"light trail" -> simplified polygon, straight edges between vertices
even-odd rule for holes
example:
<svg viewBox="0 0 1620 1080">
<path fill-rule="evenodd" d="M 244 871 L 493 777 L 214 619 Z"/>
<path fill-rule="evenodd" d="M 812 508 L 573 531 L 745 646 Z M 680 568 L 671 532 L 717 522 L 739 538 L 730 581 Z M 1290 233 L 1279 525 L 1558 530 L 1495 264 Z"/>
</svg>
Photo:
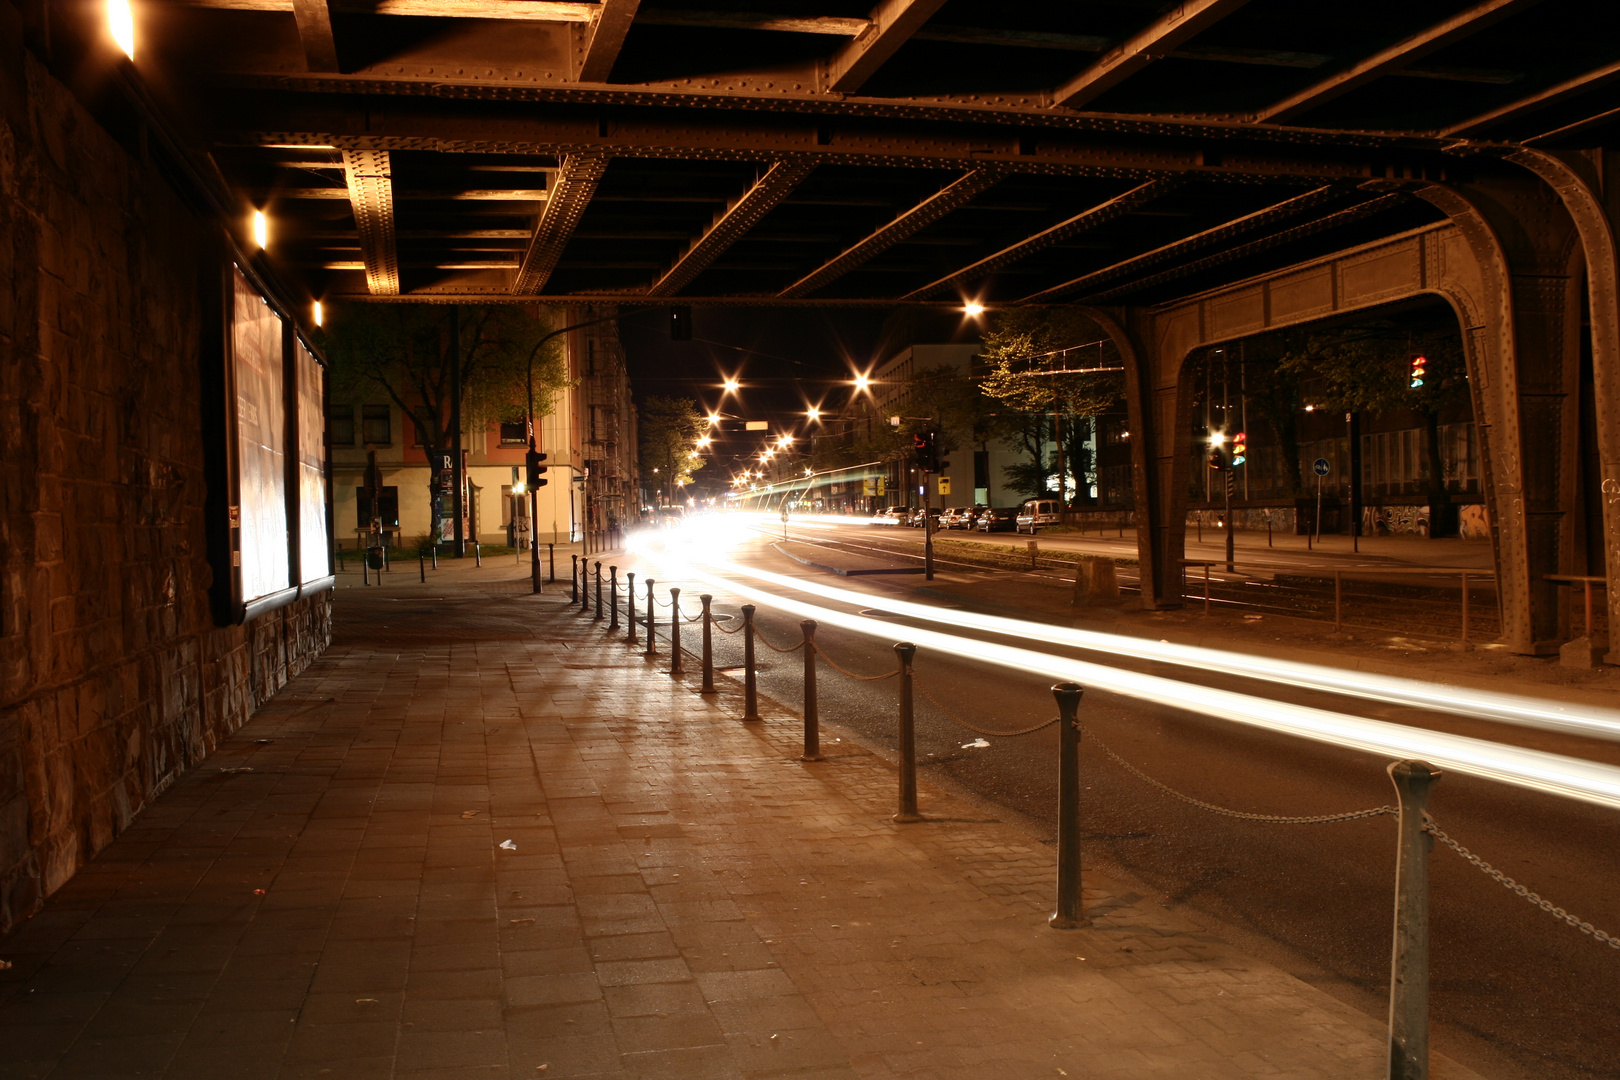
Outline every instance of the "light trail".
<svg viewBox="0 0 1620 1080">
<path fill-rule="evenodd" d="M 993 665 L 1028 675 L 1039 673 L 1104 691 L 1334 746 L 1398 759 L 1419 758 L 1439 768 L 1612 809 L 1620 809 L 1620 768 L 1565 756 L 1221 690 L 998 643 L 962 637 L 922 628 L 905 628 L 905 639 L 941 655 Z M 680 568 L 686 576 L 775 609 L 870 636 L 894 640 L 897 628 L 886 622 L 790 598 L 721 575 L 734 572 L 752 577 L 763 573 L 721 562 L 708 572 L 690 564 Z"/>
<path fill-rule="evenodd" d="M 1620 741 L 1620 712 L 1595 706 L 1551 703 L 1535 698 L 1321 666 L 1248 654 L 955 610 L 882 597 L 882 608 L 905 617 L 1044 643 L 1174 664 L 1220 674 L 1237 674 L 1295 688 L 1317 690 L 1586 737 Z M 785 588 L 860 607 L 871 607 L 876 597 L 871 594 L 806 581 L 734 564 L 726 564 L 727 571 Z"/>
</svg>

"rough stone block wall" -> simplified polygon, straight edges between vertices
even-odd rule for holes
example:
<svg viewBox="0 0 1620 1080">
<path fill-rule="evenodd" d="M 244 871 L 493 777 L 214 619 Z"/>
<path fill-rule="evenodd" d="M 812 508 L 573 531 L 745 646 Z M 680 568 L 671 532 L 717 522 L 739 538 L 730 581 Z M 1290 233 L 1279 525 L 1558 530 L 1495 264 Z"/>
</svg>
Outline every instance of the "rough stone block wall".
<svg viewBox="0 0 1620 1080">
<path fill-rule="evenodd" d="M 326 646 L 330 632 L 330 592 L 307 598 L 243 627 L 217 628 L 208 607 L 199 367 L 199 279 L 204 229 L 152 168 L 127 153 L 32 57 L 27 59 L 25 108 L 0 111 L 0 546 L 0 933 L 34 910 L 184 770 L 192 766 Z"/>
</svg>

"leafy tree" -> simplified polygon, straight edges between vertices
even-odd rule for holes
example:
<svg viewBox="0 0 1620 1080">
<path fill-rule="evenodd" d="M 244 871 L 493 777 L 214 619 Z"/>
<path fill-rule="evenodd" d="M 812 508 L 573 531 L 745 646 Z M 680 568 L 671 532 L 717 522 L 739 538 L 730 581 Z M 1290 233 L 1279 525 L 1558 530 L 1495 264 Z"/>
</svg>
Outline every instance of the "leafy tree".
<svg viewBox="0 0 1620 1080">
<path fill-rule="evenodd" d="M 1289 341 L 1277 364 L 1279 370 L 1311 381 L 1313 402 L 1333 410 L 1379 413 L 1407 408 L 1418 414 L 1424 424 L 1431 514 L 1430 537 L 1455 536 L 1458 517 L 1447 493 L 1439 426 L 1441 413 L 1469 401 L 1466 365 L 1461 338 L 1455 327 L 1438 327 L 1409 332 L 1388 326 L 1372 325 L 1299 334 Z M 1410 386 L 1411 359 L 1419 354 L 1427 360 L 1422 387 Z"/>
<path fill-rule="evenodd" d="M 548 338 L 550 322 L 519 305 L 446 305 L 353 303 L 333 306 L 320 342 L 329 362 L 332 397 L 351 400 L 381 393 L 413 421 L 430 456 L 453 446 L 451 407 L 458 350 L 462 431 L 483 431 L 490 423 L 519 421 L 526 415 L 528 375 L 533 364 L 535 418 L 551 413 L 558 394 L 570 386 L 560 337 Z M 440 518 L 437 490 L 430 475 L 428 484 L 433 501 L 435 529 Z"/>
<path fill-rule="evenodd" d="M 1089 454 L 1078 452 L 1090 424 L 1081 424 L 1110 411 L 1124 394 L 1124 378 L 1118 351 L 1095 321 L 1074 310 L 1012 308 L 995 316 L 980 355 L 989 367 L 981 385 L 983 393 L 1016 411 L 1051 417 L 1058 448 L 1060 487 L 1067 502 L 1068 480 L 1073 477 L 1075 490 L 1088 493 Z M 1022 489 L 1048 470 L 1038 439 L 1031 443 L 1027 436 L 1018 435 L 1030 454 L 1030 462 L 1008 468 L 1019 471 L 1024 480 L 1008 479 Z M 1044 485 L 1033 494 L 1046 495 Z"/>
<path fill-rule="evenodd" d="M 672 397 L 652 397 L 644 401 L 638 413 L 640 457 L 645 479 L 654 487 L 664 489 L 666 499 L 673 499 L 678 489 L 691 483 L 693 475 L 707 463 L 705 458 L 693 454 L 696 442 L 708 428 L 706 416 L 692 399 Z"/>
</svg>

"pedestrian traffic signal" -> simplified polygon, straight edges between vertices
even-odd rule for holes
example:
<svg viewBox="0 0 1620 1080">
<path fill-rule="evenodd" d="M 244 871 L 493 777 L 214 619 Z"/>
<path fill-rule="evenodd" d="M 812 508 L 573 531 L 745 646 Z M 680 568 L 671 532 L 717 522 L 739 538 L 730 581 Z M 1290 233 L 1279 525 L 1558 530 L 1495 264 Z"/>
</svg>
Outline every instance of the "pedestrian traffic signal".
<svg viewBox="0 0 1620 1080">
<path fill-rule="evenodd" d="M 1424 377 L 1427 363 L 1426 357 L 1420 354 L 1412 358 L 1410 366 L 1410 389 L 1421 388 L 1424 384 Z"/>
<path fill-rule="evenodd" d="M 937 434 L 932 431 L 914 433 L 913 440 L 914 462 L 925 471 L 934 472 L 939 471 L 940 465 L 938 460 L 937 439 Z"/>
<path fill-rule="evenodd" d="M 525 454 L 527 483 L 528 490 L 534 491 L 548 483 L 542 475 L 547 472 L 547 467 L 542 464 L 547 459 L 547 455 L 531 449 Z"/>
<path fill-rule="evenodd" d="M 1246 435 L 1243 431 L 1233 435 L 1231 464 L 1234 468 L 1243 465 L 1246 461 Z"/>
</svg>

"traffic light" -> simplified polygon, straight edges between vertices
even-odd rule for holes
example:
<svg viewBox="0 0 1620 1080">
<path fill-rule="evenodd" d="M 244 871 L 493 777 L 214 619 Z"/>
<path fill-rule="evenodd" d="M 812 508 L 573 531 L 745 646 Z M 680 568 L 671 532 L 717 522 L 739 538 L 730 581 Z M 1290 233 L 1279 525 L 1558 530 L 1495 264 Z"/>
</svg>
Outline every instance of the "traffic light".
<svg viewBox="0 0 1620 1080">
<path fill-rule="evenodd" d="M 1227 468 L 1227 464 L 1224 452 L 1218 446 L 1210 446 L 1208 453 L 1208 467 L 1215 470 L 1222 470 Z"/>
<path fill-rule="evenodd" d="M 931 471 L 935 454 L 935 434 L 931 432 L 914 432 L 913 437 L 913 449 L 914 461 L 917 466 L 925 470 Z"/>
<path fill-rule="evenodd" d="M 547 455 L 531 449 L 525 454 L 527 487 L 531 492 L 547 484 L 547 480 L 542 475 L 547 472 L 547 467 L 542 464 L 547 459 Z"/>
<path fill-rule="evenodd" d="M 1427 362 L 1425 356 L 1420 354 L 1413 357 L 1410 364 L 1410 389 L 1421 388 L 1424 384 L 1424 378 Z"/>
<path fill-rule="evenodd" d="M 1234 468 L 1243 465 L 1246 461 L 1246 433 L 1238 432 L 1233 436 L 1231 464 Z"/>
</svg>

